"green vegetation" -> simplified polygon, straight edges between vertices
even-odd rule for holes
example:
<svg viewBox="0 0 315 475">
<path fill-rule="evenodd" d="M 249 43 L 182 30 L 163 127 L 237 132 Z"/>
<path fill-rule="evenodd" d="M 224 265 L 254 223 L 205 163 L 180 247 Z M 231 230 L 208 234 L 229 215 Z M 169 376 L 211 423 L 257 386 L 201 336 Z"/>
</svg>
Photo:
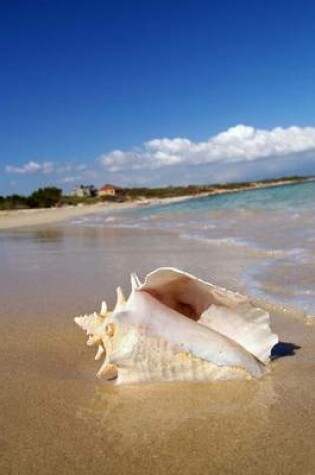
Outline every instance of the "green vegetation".
<svg viewBox="0 0 315 475">
<path fill-rule="evenodd" d="M 69 195 L 62 195 L 62 190 L 55 187 L 40 188 L 27 197 L 15 194 L 4 197 L 0 195 L 0 210 L 11 210 L 33 208 L 47 208 L 55 206 L 75 205 L 87 205 L 102 202 L 114 202 L 131 201 L 139 199 L 159 199 L 186 196 L 192 196 L 202 194 L 214 194 L 220 192 L 231 192 L 285 184 L 290 184 L 303 182 L 308 180 L 313 177 L 305 177 L 294 176 L 290 177 L 283 177 L 275 179 L 268 179 L 250 182 L 221 183 L 205 185 L 171 186 L 152 188 L 131 188 L 125 189 L 125 196 L 104 196 L 100 197 L 96 196 L 85 197 L 81 197 Z"/>
<path fill-rule="evenodd" d="M 62 194 L 62 190 L 58 188 L 54 187 L 48 187 L 44 188 L 40 188 L 27 197 L 20 195 L 16 194 L 4 197 L 0 195 L 0 209 L 5 210 L 35 208 L 47 208 L 55 206 L 62 204 L 61 202 Z"/>
<path fill-rule="evenodd" d="M 28 203 L 31 208 L 49 208 L 61 204 L 62 190 L 58 188 L 54 187 L 49 187 L 45 188 L 39 188 L 37 191 L 33 192 L 27 200 Z"/>
<path fill-rule="evenodd" d="M 94 204 L 100 202 L 100 198 L 96 196 L 90 197 L 82 197 L 70 195 L 63 195 L 62 198 L 62 205 L 68 205 L 73 206 L 90 204 Z"/>
<path fill-rule="evenodd" d="M 149 199 L 160 198 L 158 199 L 185 196 L 191 196 L 208 193 L 213 194 L 219 192 L 224 192 L 241 191 L 241 190 L 257 188 L 263 186 L 274 186 L 285 183 L 289 184 L 302 182 L 307 180 L 311 177 L 301 177 L 296 176 L 292 177 L 286 177 L 274 179 L 268 179 L 250 182 L 220 183 L 205 185 L 172 186 L 156 188 L 136 188 L 126 189 L 127 196 L 131 199 L 145 198 Z"/>
<path fill-rule="evenodd" d="M 131 199 L 138 199 L 142 197 L 150 199 L 159 198 L 164 198 L 177 197 L 187 195 L 194 195 L 202 193 L 209 192 L 212 190 L 212 186 L 206 186 L 191 185 L 187 186 L 171 186 L 155 188 L 134 188 L 126 189 L 127 196 Z"/>
<path fill-rule="evenodd" d="M 19 209 L 28 208 L 27 199 L 26 197 L 18 195 L 19 194 L 14 194 L 6 197 L 0 196 L 0 209 L 4 210 L 9 209 Z"/>
</svg>

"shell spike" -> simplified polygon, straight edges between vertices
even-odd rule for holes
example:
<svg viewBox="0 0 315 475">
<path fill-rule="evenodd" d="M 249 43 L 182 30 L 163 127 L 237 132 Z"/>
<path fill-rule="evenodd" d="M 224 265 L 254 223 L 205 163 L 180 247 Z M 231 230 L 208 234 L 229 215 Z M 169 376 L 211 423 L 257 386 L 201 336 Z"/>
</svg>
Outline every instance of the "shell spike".
<svg viewBox="0 0 315 475">
<path fill-rule="evenodd" d="M 127 303 L 126 302 L 122 289 L 120 288 L 122 287 L 117 287 L 116 291 L 117 293 L 117 299 L 116 304 L 114 310 L 114 312 L 118 310 Z"/>
<path fill-rule="evenodd" d="M 131 276 L 131 285 L 132 291 L 136 290 L 142 285 L 138 277 L 135 273 L 132 273 Z"/>
<path fill-rule="evenodd" d="M 105 301 L 102 301 L 101 306 L 100 314 L 102 317 L 106 317 L 107 316 L 107 312 L 108 310 L 107 305 Z"/>
<path fill-rule="evenodd" d="M 100 360 L 100 359 L 105 352 L 105 350 L 103 346 L 99 344 L 97 352 L 95 356 L 95 360 L 97 361 Z"/>
</svg>

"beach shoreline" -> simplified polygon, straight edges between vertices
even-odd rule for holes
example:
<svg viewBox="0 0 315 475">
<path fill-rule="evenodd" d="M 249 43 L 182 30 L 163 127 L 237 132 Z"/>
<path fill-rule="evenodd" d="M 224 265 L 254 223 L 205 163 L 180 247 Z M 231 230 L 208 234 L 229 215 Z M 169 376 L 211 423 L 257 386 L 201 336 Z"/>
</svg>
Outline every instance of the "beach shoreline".
<svg viewBox="0 0 315 475">
<path fill-rule="evenodd" d="M 85 205 L 69 206 L 47 208 L 14 210 L 6 211 L 0 211 L 0 230 L 19 228 L 57 223 L 65 221 L 72 218 L 101 213 L 104 214 L 114 213 L 118 211 L 122 211 L 149 205 L 162 204 L 168 204 L 206 196 L 209 194 L 200 194 L 197 196 L 185 196 L 170 198 L 152 199 L 144 201 L 142 200 L 129 201 L 120 203 L 101 203 Z"/>
<path fill-rule="evenodd" d="M 255 183 L 236 189 L 218 189 L 211 191 L 204 192 L 193 195 L 184 195 L 175 197 L 157 198 L 141 199 L 119 203 L 101 203 L 71 206 L 66 206 L 49 208 L 27 209 L 0 211 L 0 230 L 11 229 L 39 225 L 51 224 L 61 222 L 73 218 L 92 214 L 101 213 L 105 214 L 150 205 L 161 205 L 196 199 L 209 196 L 213 196 L 229 194 L 260 189 L 294 185 L 302 182 L 300 181 L 287 181 L 284 180 L 273 183 Z M 313 179 L 302 180 L 303 183 Z"/>
</svg>

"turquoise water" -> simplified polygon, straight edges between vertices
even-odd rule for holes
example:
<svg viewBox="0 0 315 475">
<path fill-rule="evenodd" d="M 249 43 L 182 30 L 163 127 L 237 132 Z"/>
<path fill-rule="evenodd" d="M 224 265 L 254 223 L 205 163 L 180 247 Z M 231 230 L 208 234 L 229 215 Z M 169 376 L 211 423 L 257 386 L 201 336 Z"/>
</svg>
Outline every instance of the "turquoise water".
<svg viewBox="0 0 315 475">
<path fill-rule="evenodd" d="M 253 255 L 254 265 L 246 269 L 240 278 L 249 292 L 257 296 L 270 299 L 282 305 L 296 308 L 308 315 L 315 315 L 315 182 L 308 183 L 260 189 L 194 199 L 168 204 L 143 206 L 127 211 L 116 213 L 111 216 L 105 215 L 97 215 L 84 217 L 77 222 L 89 226 L 99 226 L 152 229 L 164 229 L 177 234 L 179 238 L 198 239 L 208 242 L 209 246 L 227 246 L 235 248 L 239 255 Z"/>
</svg>

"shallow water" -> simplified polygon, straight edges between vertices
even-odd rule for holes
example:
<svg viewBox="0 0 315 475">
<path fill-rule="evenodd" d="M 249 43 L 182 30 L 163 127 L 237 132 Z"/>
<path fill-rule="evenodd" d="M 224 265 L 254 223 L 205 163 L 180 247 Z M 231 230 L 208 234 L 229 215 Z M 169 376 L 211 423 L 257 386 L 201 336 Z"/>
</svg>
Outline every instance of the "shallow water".
<svg viewBox="0 0 315 475">
<path fill-rule="evenodd" d="M 242 256 L 249 254 L 256 257 L 254 264 L 244 270 L 240 277 L 248 292 L 255 296 L 266 298 L 283 306 L 293 307 L 309 316 L 315 315 L 315 182 L 270 188 L 192 199 L 166 205 L 145 206 L 109 216 L 99 215 L 87 216 L 72 221 L 72 223 L 92 227 L 105 227 L 151 229 L 165 230 L 175 233 L 181 238 L 202 240 L 210 246 L 223 248 L 232 247 Z M 222 262 L 222 267 L 226 268 L 226 262 Z"/>
</svg>

